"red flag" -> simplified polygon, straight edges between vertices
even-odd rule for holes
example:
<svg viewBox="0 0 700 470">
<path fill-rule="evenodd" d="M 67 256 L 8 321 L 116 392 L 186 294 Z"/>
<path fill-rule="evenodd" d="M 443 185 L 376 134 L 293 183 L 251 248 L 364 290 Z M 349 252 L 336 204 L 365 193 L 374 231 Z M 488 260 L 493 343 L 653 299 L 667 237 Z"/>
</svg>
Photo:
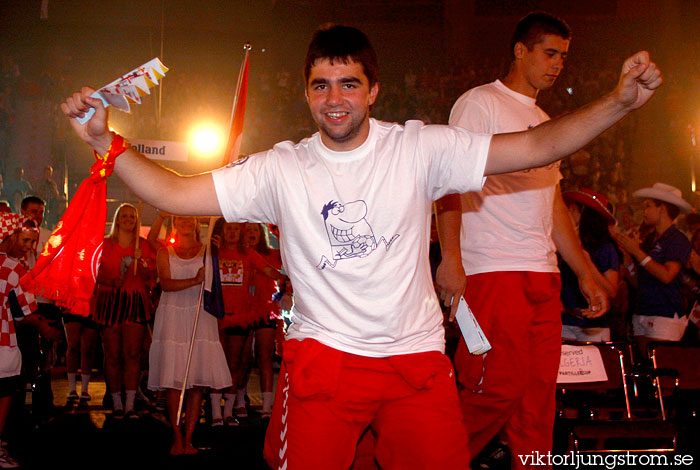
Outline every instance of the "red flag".
<svg viewBox="0 0 700 470">
<path fill-rule="evenodd" d="M 82 183 L 50 237 L 38 259 L 34 268 L 22 278 L 21 283 L 24 289 L 37 295 L 54 300 L 57 305 L 69 309 L 71 313 L 83 316 L 90 315 L 89 304 L 94 289 L 102 248 L 106 218 L 106 174 L 101 170 L 103 162 L 97 161 L 91 170 L 91 175 Z"/>
<path fill-rule="evenodd" d="M 249 53 L 251 49 L 250 44 L 245 44 L 244 48 L 246 51 L 243 63 L 242 63 L 238 78 L 231 118 L 231 122 L 229 134 L 222 164 L 224 166 L 238 159 L 241 142 L 245 113 L 248 82 L 248 73 Z"/>
</svg>

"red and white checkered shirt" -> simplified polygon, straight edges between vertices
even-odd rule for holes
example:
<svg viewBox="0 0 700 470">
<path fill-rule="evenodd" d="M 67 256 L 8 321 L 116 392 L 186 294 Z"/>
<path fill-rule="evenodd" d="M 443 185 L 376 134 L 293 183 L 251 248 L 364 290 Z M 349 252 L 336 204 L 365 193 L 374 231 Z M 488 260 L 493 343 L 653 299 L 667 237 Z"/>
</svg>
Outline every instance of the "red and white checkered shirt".
<svg viewBox="0 0 700 470">
<path fill-rule="evenodd" d="M 0 374 L 0 378 L 19 374 L 18 367 L 21 363 L 21 355 L 18 349 L 12 312 L 13 306 L 15 307 L 15 315 L 21 314 L 23 316 L 29 315 L 37 309 L 37 304 L 34 295 L 23 291 L 19 283 L 21 276 L 26 273 L 27 269 L 20 261 L 11 258 L 4 253 L 0 253 Z"/>
</svg>

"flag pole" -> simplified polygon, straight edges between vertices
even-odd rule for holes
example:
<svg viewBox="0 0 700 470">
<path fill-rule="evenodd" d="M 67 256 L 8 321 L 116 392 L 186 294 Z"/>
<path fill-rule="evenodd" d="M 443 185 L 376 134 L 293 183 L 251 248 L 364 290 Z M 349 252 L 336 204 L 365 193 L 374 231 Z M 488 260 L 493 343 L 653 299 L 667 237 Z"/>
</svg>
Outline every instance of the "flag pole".
<svg viewBox="0 0 700 470">
<path fill-rule="evenodd" d="M 248 62 L 249 54 L 252 48 L 251 44 L 246 42 L 243 47 L 245 51 L 245 55 L 240 69 L 235 92 L 230 123 L 230 130 L 226 148 L 222 163 L 222 167 L 226 165 L 237 158 L 238 150 L 240 146 L 240 136 L 242 132 L 243 122 L 243 115 L 245 111 L 245 106 L 247 91 L 247 82 Z M 182 413 L 183 404 L 193 351 L 196 331 L 201 310 L 204 290 L 205 285 L 207 281 L 205 275 L 205 281 L 201 283 L 199 296 L 189 348 L 182 388 L 179 399 L 178 410 L 175 426 L 179 426 Z M 205 270 L 213 267 L 211 262 L 206 262 L 207 256 L 211 251 L 211 231 L 213 228 L 213 217 L 210 221 L 210 231 L 208 239 L 208 245 L 205 251 Z M 243 96 L 241 100 L 241 93 Z"/>
<path fill-rule="evenodd" d="M 185 372 L 182 389 L 181 388 L 179 399 L 178 411 L 176 419 L 176 426 L 180 425 L 182 410 L 189 372 L 193 352 L 196 333 L 202 302 L 204 287 L 204 282 L 201 282 L 200 288 L 192 332 L 190 340 Z M 192 417 L 188 417 L 188 419 L 195 419 Z"/>
</svg>

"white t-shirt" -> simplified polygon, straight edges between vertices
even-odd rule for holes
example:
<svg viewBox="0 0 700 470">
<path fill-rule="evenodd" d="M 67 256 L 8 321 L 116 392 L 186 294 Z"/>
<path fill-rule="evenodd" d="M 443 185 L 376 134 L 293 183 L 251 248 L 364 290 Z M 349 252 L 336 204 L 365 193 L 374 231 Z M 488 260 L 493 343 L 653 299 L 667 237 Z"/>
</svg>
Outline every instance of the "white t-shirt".
<svg viewBox="0 0 700 470">
<path fill-rule="evenodd" d="M 289 330 L 289 338 L 313 338 L 331 347 L 354 354 L 377 357 L 445 349 L 442 317 L 431 279 L 428 256 L 431 204 L 444 194 L 481 189 L 490 137 L 444 126 L 426 126 L 417 121 L 410 121 L 404 126 L 371 120 L 369 136 L 361 146 L 350 152 L 334 152 L 323 145 L 319 132 L 295 145 L 290 142 L 279 143 L 272 149 L 239 161 L 213 173 L 217 196 L 223 214 L 228 221 L 270 222 L 279 225 L 281 255 L 295 291 L 294 323 Z"/>
<path fill-rule="evenodd" d="M 545 167 L 506 174 L 490 176 L 482 191 L 462 194 L 462 215 L 461 246 L 463 265 L 467 275 L 498 271 L 558 272 L 555 247 L 551 235 L 555 189 L 560 179 L 559 161 Z M 521 131 L 537 125 L 550 119 L 536 104 L 534 99 L 511 90 L 500 81 L 497 81 L 471 89 L 458 99 L 452 109 L 449 121 L 450 125 L 463 127 L 473 132 L 494 134 Z"/>
</svg>

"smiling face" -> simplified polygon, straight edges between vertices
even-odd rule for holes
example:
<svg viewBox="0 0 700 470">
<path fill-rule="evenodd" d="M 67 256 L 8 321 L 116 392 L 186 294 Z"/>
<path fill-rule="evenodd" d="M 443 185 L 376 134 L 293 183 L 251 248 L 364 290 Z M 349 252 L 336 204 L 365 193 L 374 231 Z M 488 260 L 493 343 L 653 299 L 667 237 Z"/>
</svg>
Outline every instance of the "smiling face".
<svg viewBox="0 0 700 470">
<path fill-rule="evenodd" d="M 332 63 L 329 59 L 319 59 L 311 69 L 305 93 L 312 117 L 318 125 L 323 143 L 333 151 L 348 151 L 359 147 L 366 139 L 369 133 L 369 109 L 376 99 L 379 87 L 377 83 L 370 87 L 369 82 L 361 64 L 351 61 L 347 63 L 336 61 Z"/>
<path fill-rule="evenodd" d="M 516 62 L 516 69 L 519 76 L 521 89 L 515 90 L 534 98 L 539 90 L 546 90 L 552 86 L 561 72 L 567 55 L 570 41 L 554 34 L 545 34 L 540 41 L 534 44 L 530 51 L 524 43 L 517 43 L 514 51 Z"/>
<path fill-rule="evenodd" d="M 194 233 L 198 228 L 196 219 L 193 217 L 176 216 L 173 221 L 173 225 L 175 229 L 179 235 L 190 235 Z"/>
<path fill-rule="evenodd" d="M 332 201 L 325 205 L 322 212 L 325 222 L 326 228 L 334 259 L 340 259 L 366 256 L 376 248 L 377 244 L 371 227 L 365 218 L 367 214 L 367 206 L 364 201 L 360 200 L 344 204 Z"/>
<path fill-rule="evenodd" d="M 122 231 L 129 232 L 134 232 L 136 227 L 137 217 L 136 211 L 132 208 L 128 206 L 123 206 L 120 210 L 116 220 L 118 229 Z"/>
<path fill-rule="evenodd" d="M 11 257 L 17 259 L 24 258 L 26 254 L 30 252 L 34 247 L 38 240 L 39 233 L 36 231 L 19 231 L 10 236 L 3 245 L 6 246 L 7 254 Z"/>
</svg>

